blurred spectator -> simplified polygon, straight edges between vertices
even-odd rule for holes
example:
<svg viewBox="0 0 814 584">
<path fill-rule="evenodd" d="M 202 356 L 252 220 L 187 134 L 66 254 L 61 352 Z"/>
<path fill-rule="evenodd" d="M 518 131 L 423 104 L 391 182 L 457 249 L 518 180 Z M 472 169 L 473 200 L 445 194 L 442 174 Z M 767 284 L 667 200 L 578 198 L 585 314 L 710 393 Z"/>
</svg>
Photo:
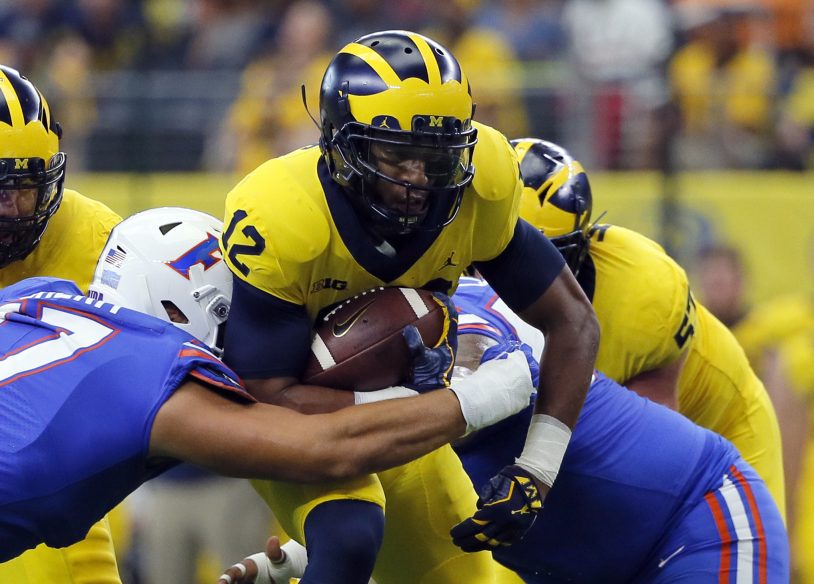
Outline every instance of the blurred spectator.
<svg viewBox="0 0 814 584">
<path fill-rule="evenodd" d="M 697 2 L 678 5 L 679 18 L 687 37 L 687 43 L 675 53 L 669 65 L 671 89 L 684 121 L 674 151 L 679 167 L 691 169 L 731 167 L 740 168 L 765 168 L 772 158 L 772 140 L 771 129 L 777 72 L 773 55 L 766 47 L 758 45 L 750 34 L 759 29 L 751 25 L 754 18 L 762 19 L 766 16 L 753 10 Z"/>
<path fill-rule="evenodd" d="M 53 38 L 71 25 L 74 19 L 71 4 L 57 0 L 28 0 L 21 2 L 6 0 L 0 4 L 0 38 L 5 46 L 5 53 L 1 62 L 27 72 L 37 71 L 37 66 L 47 55 Z"/>
<path fill-rule="evenodd" d="M 76 6 L 71 27 L 90 47 L 93 59 L 93 69 L 98 70 L 112 70 L 130 67 L 134 63 L 144 47 L 145 31 L 141 2 L 136 0 L 76 0 Z"/>
<path fill-rule="evenodd" d="M 480 3 L 476 0 L 448 0 L 440 3 L 435 0 L 426 0 L 429 11 L 434 17 L 432 27 L 426 31 L 429 36 L 448 48 L 456 57 L 469 80 L 476 107 L 475 119 L 496 128 L 511 138 L 528 134 L 528 119 L 521 92 L 523 79 L 521 63 L 517 59 L 509 41 L 500 32 L 474 23 L 475 11 Z"/>
<path fill-rule="evenodd" d="M 814 3 L 809 3 L 801 22 L 801 27 L 806 33 L 800 48 L 788 62 L 791 68 L 789 86 L 780 103 L 780 113 L 777 128 L 778 152 L 778 166 L 797 170 L 814 169 Z"/>
<path fill-rule="evenodd" d="M 333 29 L 336 35 L 335 44 L 337 48 L 345 45 L 364 35 L 377 31 L 396 28 L 401 29 L 411 29 L 410 25 L 418 24 L 409 20 L 421 15 L 415 13 L 415 3 L 405 2 L 394 3 L 382 2 L 378 0 L 329 0 L 327 6 L 333 15 Z"/>
<path fill-rule="evenodd" d="M 324 4 L 317 0 L 304 0 L 292 4 L 283 17 L 273 49 L 252 62 L 244 71 L 239 95 L 227 117 L 227 127 L 209 144 L 208 159 L 210 168 L 234 170 L 241 175 L 247 173 L 266 160 L 301 146 L 318 141 L 319 132 L 305 110 L 301 95 L 301 85 L 305 84 L 309 107 L 317 113 L 322 76 L 335 51 L 332 41 L 332 24 L 331 15 Z M 224 152 L 234 152 L 234 158 L 230 159 L 224 156 Z"/>
<path fill-rule="evenodd" d="M 70 163 L 73 170 L 83 170 L 87 169 L 86 150 L 86 141 L 95 122 L 97 113 L 91 78 L 92 56 L 91 49 L 83 39 L 76 35 L 68 35 L 57 41 L 45 67 L 45 78 L 42 91 L 49 96 L 49 102 L 54 111 L 58 112 L 63 131 L 61 142 L 70 154 Z"/>
<path fill-rule="evenodd" d="M 772 36 L 778 50 L 782 54 L 795 52 L 804 44 L 810 41 L 810 33 L 803 25 L 803 14 L 810 8 L 811 0 L 757 0 L 771 19 L 771 26 L 767 27 L 766 33 Z"/>
<path fill-rule="evenodd" d="M 745 297 L 744 280 L 744 269 L 740 253 L 736 248 L 722 245 L 703 248 L 698 255 L 695 262 L 696 284 L 695 291 L 703 305 L 726 326 L 731 329 L 746 316 L 748 310 Z"/>
<path fill-rule="evenodd" d="M 564 0 L 486 0 L 476 14 L 475 22 L 477 26 L 493 29 L 509 42 L 517 58 L 523 61 L 545 60 L 562 56 L 566 46 L 566 37 L 561 21 L 561 14 Z"/>
<path fill-rule="evenodd" d="M 575 122 L 574 135 L 568 141 L 587 154 L 584 164 L 597 168 L 629 168 L 639 166 L 641 161 L 646 160 L 654 132 L 653 113 L 665 100 L 663 65 L 669 56 L 673 45 L 671 14 L 662 0 L 571 0 L 564 5 L 563 22 L 568 34 L 571 56 L 576 75 L 575 86 L 568 89 L 573 92 L 572 111 L 567 117 Z"/>
<path fill-rule="evenodd" d="M 273 21 L 270 17 L 270 8 L 265 0 L 193 0 L 192 36 L 189 42 L 184 60 L 184 67 L 196 69 L 216 69 L 243 68 L 268 40 L 272 31 Z"/>
</svg>

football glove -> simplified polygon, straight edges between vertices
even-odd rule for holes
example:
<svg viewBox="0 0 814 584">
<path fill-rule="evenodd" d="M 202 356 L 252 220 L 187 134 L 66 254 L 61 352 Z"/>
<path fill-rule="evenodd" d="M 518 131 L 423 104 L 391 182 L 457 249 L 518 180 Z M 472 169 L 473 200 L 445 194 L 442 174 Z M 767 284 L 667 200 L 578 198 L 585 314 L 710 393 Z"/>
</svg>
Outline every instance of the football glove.
<svg viewBox="0 0 814 584">
<path fill-rule="evenodd" d="M 479 494 L 478 509 L 475 514 L 452 528 L 450 532 L 455 545 L 468 552 L 494 549 L 501 546 L 508 546 L 520 540 L 527 531 L 531 528 L 542 505 L 542 500 L 532 476 L 519 465 L 510 465 L 505 467 L 482 488 Z"/>
<path fill-rule="evenodd" d="M 508 339 L 502 339 L 496 344 L 486 349 L 482 355 L 480 361 L 481 364 L 494 360 L 506 359 L 509 353 L 517 350 L 521 350 L 525 356 L 528 363 L 532 379 L 539 379 L 539 362 L 534 358 L 533 351 L 531 346 L 518 340 Z"/>
<path fill-rule="evenodd" d="M 412 358 L 410 376 L 403 385 L 418 392 L 422 392 L 445 387 L 449 388 L 457 346 L 457 328 L 458 316 L 455 308 L 448 296 L 437 292 L 432 295 L 441 306 L 445 315 L 445 324 L 441 337 L 434 347 L 430 348 L 425 345 L 417 328 L 413 325 L 409 325 L 403 329 L 403 334 Z"/>
</svg>

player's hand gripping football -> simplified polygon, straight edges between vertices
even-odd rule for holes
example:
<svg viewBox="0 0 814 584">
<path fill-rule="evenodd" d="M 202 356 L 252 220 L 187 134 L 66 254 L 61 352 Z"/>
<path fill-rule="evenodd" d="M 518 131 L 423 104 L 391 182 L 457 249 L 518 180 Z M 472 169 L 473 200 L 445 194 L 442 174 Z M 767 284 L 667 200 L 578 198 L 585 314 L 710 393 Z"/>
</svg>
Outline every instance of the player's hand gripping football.
<svg viewBox="0 0 814 584">
<path fill-rule="evenodd" d="M 508 546 L 520 540 L 532 526 L 542 506 L 542 497 L 532 476 L 524 469 L 517 465 L 510 465 L 505 467 L 481 489 L 477 505 L 479 509 L 475 514 L 452 528 L 451 535 L 455 544 L 467 552 L 495 549 L 500 546 Z"/>
<path fill-rule="evenodd" d="M 420 392 L 449 387 L 457 348 L 457 332 L 458 316 L 454 305 L 449 297 L 441 293 L 434 292 L 432 297 L 440 304 L 445 314 L 444 329 L 438 342 L 431 348 L 425 345 L 418 329 L 411 324 L 404 328 L 403 334 L 412 358 L 410 378 L 402 385 Z"/>
</svg>

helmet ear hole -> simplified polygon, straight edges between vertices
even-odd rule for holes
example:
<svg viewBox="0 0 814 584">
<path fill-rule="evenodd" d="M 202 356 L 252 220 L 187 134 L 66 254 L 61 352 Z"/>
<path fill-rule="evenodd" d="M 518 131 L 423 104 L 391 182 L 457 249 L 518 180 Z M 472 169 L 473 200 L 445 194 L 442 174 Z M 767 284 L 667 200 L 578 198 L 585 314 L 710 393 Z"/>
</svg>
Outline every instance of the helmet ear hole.
<svg viewBox="0 0 814 584">
<path fill-rule="evenodd" d="M 170 321 L 174 323 L 183 324 L 189 324 L 189 319 L 177 305 L 171 301 L 167 300 L 162 300 L 161 303 L 165 310 Z"/>
</svg>

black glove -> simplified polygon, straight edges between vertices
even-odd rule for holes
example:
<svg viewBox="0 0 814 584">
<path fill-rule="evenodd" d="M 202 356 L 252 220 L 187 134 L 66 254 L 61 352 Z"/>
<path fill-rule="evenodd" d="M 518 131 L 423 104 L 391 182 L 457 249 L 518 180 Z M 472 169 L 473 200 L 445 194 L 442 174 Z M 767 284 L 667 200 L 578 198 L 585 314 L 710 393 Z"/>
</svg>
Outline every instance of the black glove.
<svg viewBox="0 0 814 584">
<path fill-rule="evenodd" d="M 505 467 L 481 489 L 477 505 L 479 510 L 475 514 L 452 528 L 451 533 L 454 543 L 466 552 L 489 550 L 502 546 L 508 546 L 520 540 L 532 526 L 542 505 L 542 500 L 532 476 L 524 469 L 517 465 L 510 465 Z"/>
</svg>

